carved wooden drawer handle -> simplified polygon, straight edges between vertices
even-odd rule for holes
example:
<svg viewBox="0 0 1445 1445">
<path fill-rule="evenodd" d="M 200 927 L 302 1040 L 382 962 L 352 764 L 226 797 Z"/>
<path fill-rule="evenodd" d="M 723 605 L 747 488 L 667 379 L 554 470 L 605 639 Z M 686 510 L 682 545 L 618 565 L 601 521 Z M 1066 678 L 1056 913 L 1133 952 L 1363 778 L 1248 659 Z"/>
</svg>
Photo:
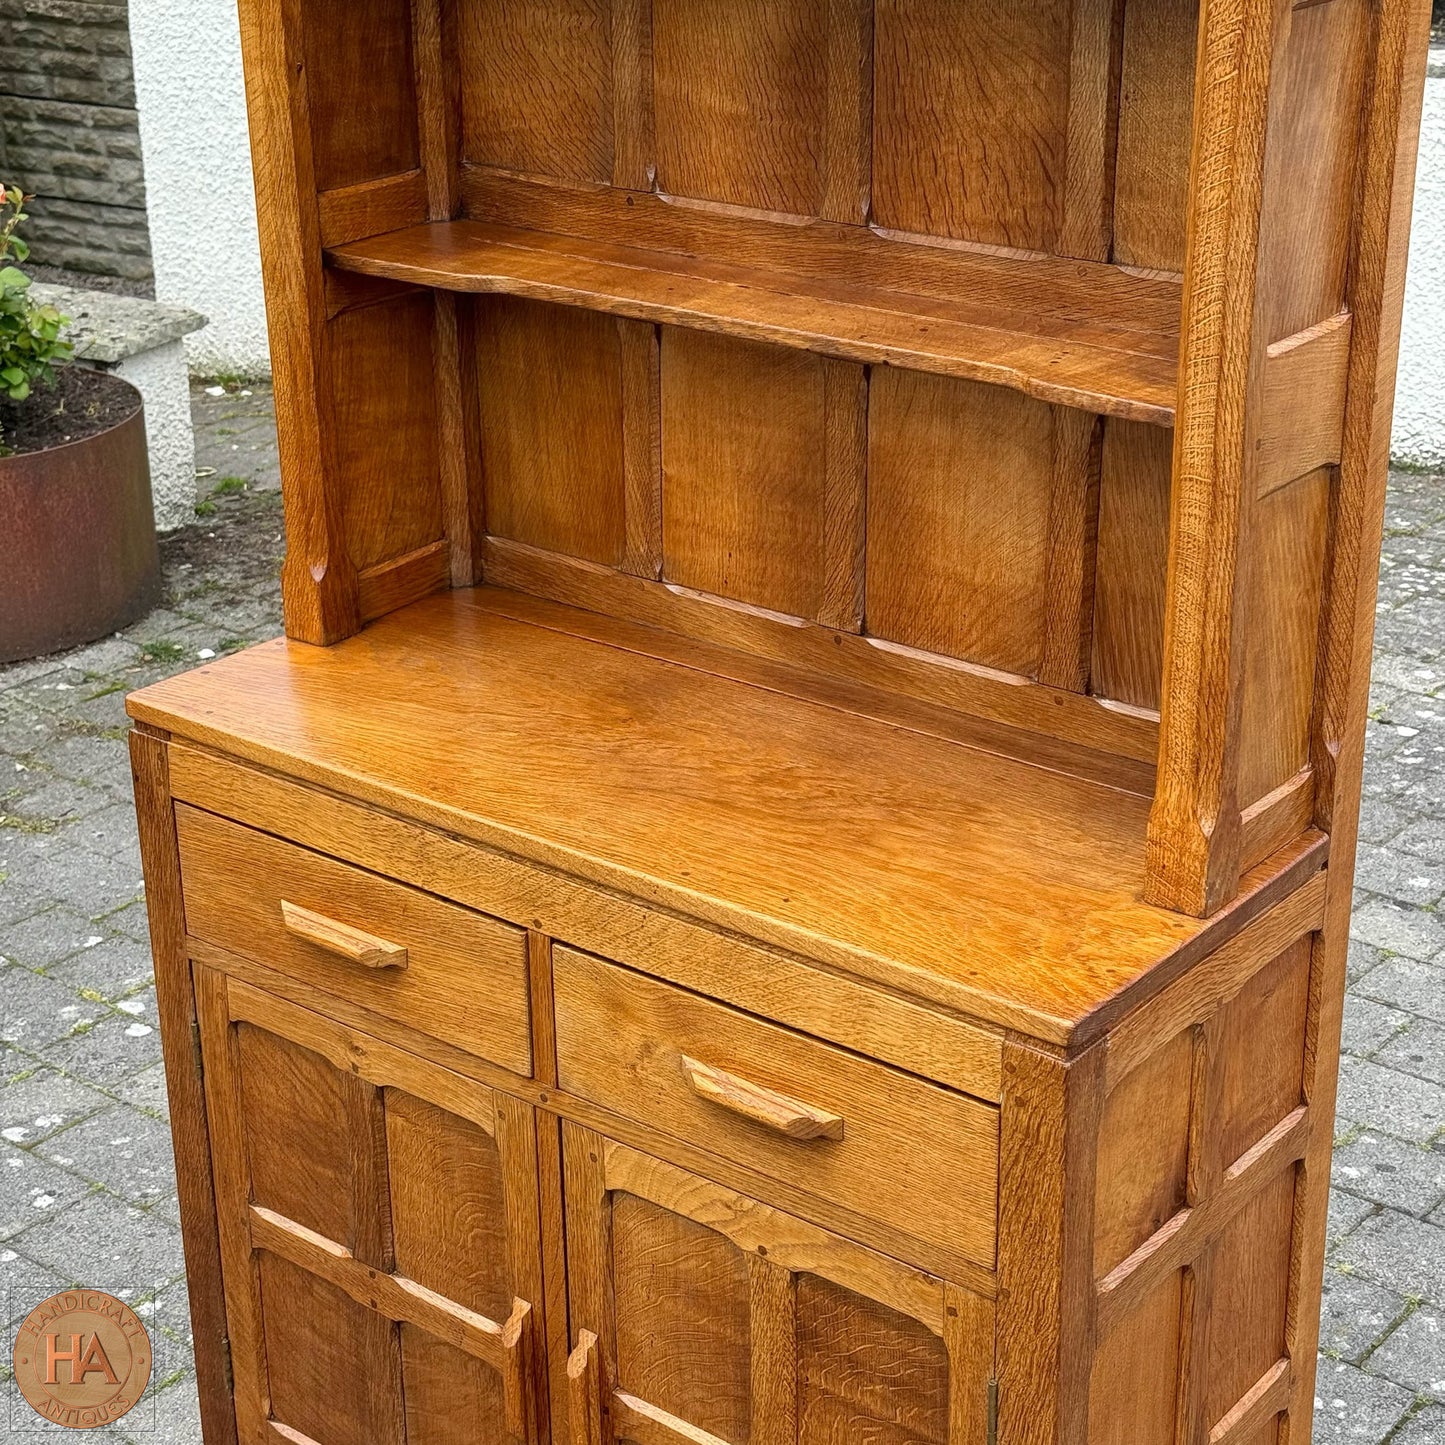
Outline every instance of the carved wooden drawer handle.
<svg viewBox="0 0 1445 1445">
<path fill-rule="evenodd" d="M 842 1139 L 844 1135 L 844 1120 L 841 1116 L 807 1104 L 686 1056 L 681 1057 L 683 1071 L 693 1091 L 700 1097 L 795 1140 Z"/>
<path fill-rule="evenodd" d="M 409 961 L 407 948 L 382 939 L 282 899 L 281 908 L 284 924 L 288 932 L 350 962 L 374 969 L 406 969 Z"/>
<path fill-rule="evenodd" d="M 598 1338 L 593 1332 L 584 1329 L 579 1331 L 578 1344 L 568 1360 L 566 1368 L 572 1445 L 602 1445 L 602 1428 L 600 1352 Z"/>
</svg>

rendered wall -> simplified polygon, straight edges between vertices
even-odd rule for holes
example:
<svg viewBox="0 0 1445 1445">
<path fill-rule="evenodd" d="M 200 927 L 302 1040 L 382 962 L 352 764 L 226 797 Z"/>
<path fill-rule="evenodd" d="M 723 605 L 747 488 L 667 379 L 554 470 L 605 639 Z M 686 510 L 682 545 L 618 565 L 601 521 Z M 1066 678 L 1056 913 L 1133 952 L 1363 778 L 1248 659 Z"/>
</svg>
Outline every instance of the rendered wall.
<svg viewBox="0 0 1445 1445">
<path fill-rule="evenodd" d="M 157 299 L 203 312 L 211 325 L 186 339 L 187 357 L 195 374 L 255 376 L 270 372 L 235 0 L 130 0 L 131 39 L 144 154 Z"/>
</svg>

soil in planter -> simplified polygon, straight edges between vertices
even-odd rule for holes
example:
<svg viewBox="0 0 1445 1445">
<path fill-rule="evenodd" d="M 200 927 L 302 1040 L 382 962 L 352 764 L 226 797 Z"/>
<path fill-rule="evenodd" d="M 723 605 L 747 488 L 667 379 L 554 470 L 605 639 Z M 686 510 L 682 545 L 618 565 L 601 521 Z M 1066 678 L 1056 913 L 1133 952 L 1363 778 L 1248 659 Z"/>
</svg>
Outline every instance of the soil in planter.
<svg viewBox="0 0 1445 1445">
<path fill-rule="evenodd" d="M 16 454 L 40 451 L 88 438 L 121 423 L 137 409 L 140 399 L 128 384 L 110 374 L 72 365 L 59 370 L 54 387 L 37 386 L 26 401 L 19 403 L 0 398 L 0 449 Z"/>
</svg>

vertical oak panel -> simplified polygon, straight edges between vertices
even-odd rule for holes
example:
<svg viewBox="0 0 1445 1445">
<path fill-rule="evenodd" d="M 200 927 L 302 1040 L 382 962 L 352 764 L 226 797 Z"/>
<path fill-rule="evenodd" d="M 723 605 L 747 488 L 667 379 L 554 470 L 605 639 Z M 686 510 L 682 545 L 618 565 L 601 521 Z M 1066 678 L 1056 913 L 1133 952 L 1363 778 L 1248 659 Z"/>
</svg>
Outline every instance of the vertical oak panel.
<svg viewBox="0 0 1445 1445">
<path fill-rule="evenodd" d="M 1083 693 L 1088 681 L 1093 628 L 1103 418 L 1071 409 L 1055 407 L 1052 455 L 1052 489 L 1047 546 L 1044 629 L 1039 677 L 1045 684 Z"/>
<path fill-rule="evenodd" d="M 625 476 L 626 571 L 653 580 L 661 575 L 663 556 L 661 399 L 660 333 L 651 323 L 620 319 L 623 453 Z"/>
<path fill-rule="evenodd" d="M 478 316 L 478 357 L 487 525 L 491 534 L 610 566 L 619 566 L 626 550 L 621 343 L 616 321 L 608 315 L 495 296 L 483 303 Z"/>
<path fill-rule="evenodd" d="M 1193 106 L 1198 0 L 1128 0 L 1125 11 L 1114 202 L 1113 259 L 1125 265 L 1176 272 L 1184 269 Z"/>
<path fill-rule="evenodd" d="M 934 0 L 877 0 L 873 217 L 884 228 L 1018 248 L 1055 251 L 1061 234 L 1068 127 L 1070 0 L 960 0 L 946 5 Z"/>
<path fill-rule="evenodd" d="M 577 181 L 611 182 L 614 168 L 612 54 L 609 0 L 548 0 L 544 3 L 515 4 L 505 0 L 458 0 L 463 104 L 462 145 L 465 160 L 520 172 Z"/>
<path fill-rule="evenodd" d="M 1024 675 L 1036 675 L 1042 659 L 1050 504 L 1053 492 L 1053 412 L 1048 405 L 1000 388 L 892 369 L 876 369 L 870 387 L 867 606 L 869 632 L 881 638 Z"/>
<path fill-rule="evenodd" d="M 1296 776 L 1309 762 L 1333 470 L 1323 468 L 1260 500 L 1255 510 L 1253 552 L 1248 580 L 1247 640 L 1242 685 L 1238 795 L 1241 808 L 1247 807 Z"/>
<path fill-rule="evenodd" d="M 828 0 L 652 0 L 658 186 L 664 192 L 782 213 L 817 215 L 822 198 L 823 136 L 828 104 L 824 89 L 829 75 Z"/>
<path fill-rule="evenodd" d="M 333 479 L 339 489 L 349 555 L 358 572 L 439 541 L 443 532 L 434 339 L 434 304 L 427 292 L 408 292 L 343 311 L 330 322 L 336 457 Z"/>
<path fill-rule="evenodd" d="M 325 192 L 417 168 L 419 161 L 417 95 L 413 65 L 411 10 L 409 0 L 308 0 L 303 6 L 306 79 L 317 190 Z"/>
<path fill-rule="evenodd" d="M 815 618 L 821 602 L 825 472 L 828 453 L 825 434 L 825 362 L 818 356 L 701 333 L 669 329 L 664 335 L 662 364 L 664 553 L 667 580 L 782 614 Z"/>
<path fill-rule="evenodd" d="M 1160 698 L 1173 439 L 1172 431 L 1111 418 L 1104 427 L 1094 595 L 1091 691 L 1098 696 L 1144 708 L 1158 708 Z"/>
</svg>

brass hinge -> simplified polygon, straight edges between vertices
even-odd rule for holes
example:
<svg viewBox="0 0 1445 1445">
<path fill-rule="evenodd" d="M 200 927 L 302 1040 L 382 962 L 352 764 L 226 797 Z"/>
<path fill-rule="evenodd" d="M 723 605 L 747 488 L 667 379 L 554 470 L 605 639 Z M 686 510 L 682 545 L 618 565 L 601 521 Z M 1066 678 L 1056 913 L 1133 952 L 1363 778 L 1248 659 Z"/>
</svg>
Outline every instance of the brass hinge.
<svg viewBox="0 0 1445 1445">
<path fill-rule="evenodd" d="M 997 1445 L 998 1439 L 998 1380 L 992 1377 L 988 1382 L 987 1389 L 987 1420 L 986 1437 L 987 1445 Z"/>
</svg>

